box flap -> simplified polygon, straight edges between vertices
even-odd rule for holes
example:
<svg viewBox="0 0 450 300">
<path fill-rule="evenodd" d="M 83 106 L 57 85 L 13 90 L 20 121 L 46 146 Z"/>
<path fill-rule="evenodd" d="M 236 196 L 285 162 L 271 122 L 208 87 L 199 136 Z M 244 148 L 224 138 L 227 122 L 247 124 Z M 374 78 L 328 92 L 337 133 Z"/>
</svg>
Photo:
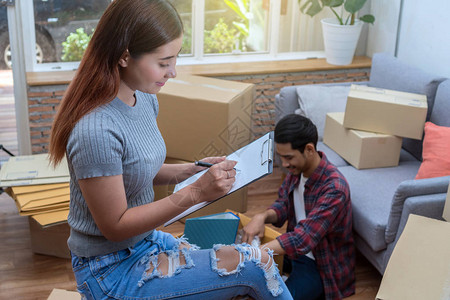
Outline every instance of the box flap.
<svg viewBox="0 0 450 300">
<path fill-rule="evenodd" d="M 349 96 L 350 97 L 364 98 L 368 100 L 393 103 L 395 104 L 402 105 L 418 107 L 427 108 L 428 106 L 426 95 L 420 94 L 403 92 L 399 91 L 385 89 L 365 86 L 359 85 L 351 85 Z"/>
<path fill-rule="evenodd" d="M 31 218 L 35 220 L 42 228 L 50 227 L 50 226 L 62 224 L 67 222 L 68 215 L 69 213 L 69 209 L 65 209 L 63 210 L 50 212 L 42 214 L 36 215 L 31 216 Z"/>
<path fill-rule="evenodd" d="M 199 76 L 183 74 L 178 74 L 176 79 L 169 79 L 165 86 L 161 89 L 160 93 L 174 95 L 184 97 L 189 94 L 189 98 L 203 100 L 207 101 L 210 100 L 217 102 L 227 103 L 245 90 L 252 87 L 252 85 L 245 83 Z"/>
<path fill-rule="evenodd" d="M 406 226 L 397 243 L 391 256 L 384 274 L 376 299 L 384 300 L 397 299 L 419 300 L 428 299 L 450 299 L 450 223 L 411 214 L 408 219 Z"/>
<path fill-rule="evenodd" d="M 54 184 L 34 185 L 20 186 L 16 186 L 12 188 L 14 195 L 18 195 L 27 193 L 31 193 L 45 191 L 62 188 L 69 188 L 71 184 L 67 183 L 58 183 Z"/>
<path fill-rule="evenodd" d="M 44 205 L 49 205 L 69 201 L 70 195 L 70 189 L 66 187 L 52 190 L 42 191 L 31 193 L 21 194 L 17 195 L 15 192 L 13 187 L 12 189 L 15 196 L 14 199 L 18 202 L 21 207 L 38 207 Z"/>
</svg>

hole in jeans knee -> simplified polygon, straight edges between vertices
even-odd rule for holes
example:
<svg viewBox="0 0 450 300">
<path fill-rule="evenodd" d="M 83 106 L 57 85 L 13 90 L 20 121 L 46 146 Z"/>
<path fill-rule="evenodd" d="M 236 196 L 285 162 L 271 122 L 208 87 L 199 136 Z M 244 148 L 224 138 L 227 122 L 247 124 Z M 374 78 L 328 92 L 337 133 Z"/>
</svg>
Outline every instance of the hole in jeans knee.
<svg viewBox="0 0 450 300">
<path fill-rule="evenodd" d="M 191 249 L 191 245 L 187 243 L 183 242 L 181 243 L 180 244 L 179 248 L 180 250 L 185 249 Z"/>
<path fill-rule="evenodd" d="M 240 262 L 240 255 L 238 251 L 232 246 L 223 246 L 216 250 L 217 266 L 218 269 L 224 269 L 228 272 L 235 270 Z"/>
<path fill-rule="evenodd" d="M 161 276 L 171 276 L 182 266 L 186 266 L 186 259 L 184 255 L 180 250 L 176 252 L 167 253 L 165 252 L 159 254 L 155 262 L 155 263 L 150 264 L 147 270 L 148 275 L 154 273 L 155 266 L 157 269 L 157 273 Z"/>
<path fill-rule="evenodd" d="M 273 258 L 267 252 L 263 250 L 262 252 L 261 250 L 261 263 L 264 267 L 265 270 L 267 270 L 271 268 L 274 262 Z"/>
</svg>

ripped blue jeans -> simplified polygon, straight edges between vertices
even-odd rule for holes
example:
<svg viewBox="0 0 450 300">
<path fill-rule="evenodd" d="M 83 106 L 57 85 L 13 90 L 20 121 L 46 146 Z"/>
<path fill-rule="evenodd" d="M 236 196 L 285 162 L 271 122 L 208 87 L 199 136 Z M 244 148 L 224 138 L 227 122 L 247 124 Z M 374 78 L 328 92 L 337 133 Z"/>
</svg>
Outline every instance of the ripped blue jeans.
<svg viewBox="0 0 450 300">
<path fill-rule="evenodd" d="M 194 245 L 190 245 L 183 239 L 176 239 L 170 234 L 155 230 L 152 234 L 132 247 L 102 256 L 83 258 L 72 254 L 72 264 L 77 284 L 77 288 L 83 299 L 229 299 L 238 296 L 248 295 L 255 299 L 293 299 L 281 278 L 271 254 L 266 262 L 261 259 L 263 255 L 259 249 L 245 244 L 229 246 L 217 245 L 212 249 L 200 250 Z M 222 251 L 234 254 L 231 258 L 236 260 L 233 268 L 221 268 L 222 259 Z"/>
</svg>

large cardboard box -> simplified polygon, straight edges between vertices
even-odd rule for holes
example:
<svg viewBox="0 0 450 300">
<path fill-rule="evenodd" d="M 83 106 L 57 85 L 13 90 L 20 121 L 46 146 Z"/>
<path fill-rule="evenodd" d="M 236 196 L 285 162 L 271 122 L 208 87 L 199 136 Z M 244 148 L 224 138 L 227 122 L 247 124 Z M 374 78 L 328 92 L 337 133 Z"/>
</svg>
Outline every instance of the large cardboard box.
<svg viewBox="0 0 450 300">
<path fill-rule="evenodd" d="M 338 112 L 336 113 L 327 113 L 323 141 L 323 142 L 340 155 L 344 159 L 356 168 L 359 169 L 397 166 L 399 162 L 400 152 L 402 144 L 402 138 L 395 136 L 370 132 L 348 129 L 343 126 L 344 113 Z"/>
<path fill-rule="evenodd" d="M 175 79 L 170 79 L 158 94 L 159 106 L 158 124 L 165 141 L 167 149 L 167 156 L 189 161 L 197 160 L 209 156 L 216 156 L 227 155 L 251 142 L 251 121 L 252 105 L 255 91 L 253 84 L 182 74 Z"/>
<path fill-rule="evenodd" d="M 427 100 L 425 95 L 401 92 L 358 85 L 352 85 L 347 100 L 344 122 L 344 127 L 354 129 L 382 133 L 415 139 L 422 139 L 425 120 L 427 113 Z"/>
<path fill-rule="evenodd" d="M 381 300 L 399 299 L 418 300 L 428 299 L 431 300 L 446 300 L 450 299 L 450 222 L 448 222 L 411 214 L 390 258 L 381 283 L 376 299 Z M 444 207 L 449 207 L 450 203 L 450 185 Z M 449 221 L 450 218 L 444 208 L 444 218 Z"/>
<path fill-rule="evenodd" d="M 247 195 L 248 189 L 249 188 L 245 187 L 219 200 L 214 202 L 191 214 L 179 220 L 184 223 L 187 218 L 193 218 L 213 214 L 222 212 L 229 209 L 239 212 L 245 212 L 247 209 Z M 155 196 L 155 201 L 166 197 L 172 194 L 175 186 L 174 184 L 172 185 L 166 185 L 154 186 Z M 165 163 L 171 164 L 186 163 L 190 163 L 188 161 L 167 157 Z"/>
<path fill-rule="evenodd" d="M 407 223 L 403 232 L 397 243 L 386 268 L 376 299 L 383 300 L 399 300 L 403 299 L 412 300 L 439 300 L 450 299 L 450 223 L 420 216 L 411 214 L 408 219 Z"/>
<path fill-rule="evenodd" d="M 70 230 L 69 226 L 66 222 L 56 225 L 43 228 L 33 217 L 29 217 L 29 222 L 31 242 L 31 248 L 34 253 L 47 255 L 59 257 L 64 258 L 70 258 L 70 252 L 68 248 L 67 241 L 70 234 Z"/>
</svg>

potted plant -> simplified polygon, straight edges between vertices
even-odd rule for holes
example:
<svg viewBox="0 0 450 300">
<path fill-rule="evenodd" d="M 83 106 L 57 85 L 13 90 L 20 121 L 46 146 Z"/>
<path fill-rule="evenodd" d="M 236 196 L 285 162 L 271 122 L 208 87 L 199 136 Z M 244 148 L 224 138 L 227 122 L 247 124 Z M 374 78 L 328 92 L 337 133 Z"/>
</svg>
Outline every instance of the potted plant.
<svg viewBox="0 0 450 300">
<path fill-rule="evenodd" d="M 361 10 L 367 0 L 299 0 L 300 7 L 300 11 L 311 16 L 315 15 L 328 6 L 334 14 L 336 18 L 327 18 L 321 20 L 323 32 L 326 59 L 328 63 L 336 65 L 346 65 L 352 62 L 363 23 L 364 22 L 373 24 L 375 20 L 374 16 L 369 14 L 356 18 L 356 14 Z"/>
</svg>

